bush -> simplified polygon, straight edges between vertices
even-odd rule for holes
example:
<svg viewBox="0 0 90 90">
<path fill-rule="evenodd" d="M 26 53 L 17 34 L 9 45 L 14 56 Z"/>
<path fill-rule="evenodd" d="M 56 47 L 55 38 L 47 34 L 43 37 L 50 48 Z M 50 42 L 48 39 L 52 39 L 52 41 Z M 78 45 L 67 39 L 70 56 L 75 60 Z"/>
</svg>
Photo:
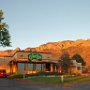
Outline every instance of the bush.
<svg viewBox="0 0 90 90">
<path fill-rule="evenodd" d="M 23 78 L 23 75 L 21 74 L 17 74 L 15 75 L 11 75 L 7 77 L 9 78 L 13 78 L 11 79 L 18 78 Z"/>
<path fill-rule="evenodd" d="M 71 74 L 77 75 L 81 75 L 81 74 L 80 70 L 73 70 Z"/>
<path fill-rule="evenodd" d="M 61 73 L 55 72 L 38 72 L 40 73 L 30 74 L 25 74 L 25 77 L 29 77 L 40 76 L 49 76 L 53 75 L 56 76 L 61 75 Z M 23 74 L 17 74 L 15 75 L 11 75 L 7 78 L 23 78 Z"/>
</svg>

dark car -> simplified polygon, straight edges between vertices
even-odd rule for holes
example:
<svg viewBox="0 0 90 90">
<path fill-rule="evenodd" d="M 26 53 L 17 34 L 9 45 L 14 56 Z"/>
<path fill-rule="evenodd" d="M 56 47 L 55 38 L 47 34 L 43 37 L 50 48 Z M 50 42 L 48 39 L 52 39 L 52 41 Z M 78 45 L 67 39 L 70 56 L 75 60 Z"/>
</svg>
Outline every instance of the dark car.
<svg viewBox="0 0 90 90">
<path fill-rule="evenodd" d="M 7 77 L 6 70 L 0 70 L 0 77 L 5 78 Z"/>
</svg>

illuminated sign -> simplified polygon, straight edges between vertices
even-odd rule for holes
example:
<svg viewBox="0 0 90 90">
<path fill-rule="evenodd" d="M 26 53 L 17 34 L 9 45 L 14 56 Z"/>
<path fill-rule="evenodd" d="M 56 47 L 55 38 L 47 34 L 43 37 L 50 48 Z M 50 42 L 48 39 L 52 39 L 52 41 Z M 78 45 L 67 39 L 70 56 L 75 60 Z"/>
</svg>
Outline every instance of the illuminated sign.
<svg viewBox="0 0 90 90">
<path fill-rule="evenodd" d="M 29 61 L 30 60 L 36 59 L 40 61 L 42 60 L 42 56 L 39 54 L 29 54 L 28 57 Z"/>
</svg>

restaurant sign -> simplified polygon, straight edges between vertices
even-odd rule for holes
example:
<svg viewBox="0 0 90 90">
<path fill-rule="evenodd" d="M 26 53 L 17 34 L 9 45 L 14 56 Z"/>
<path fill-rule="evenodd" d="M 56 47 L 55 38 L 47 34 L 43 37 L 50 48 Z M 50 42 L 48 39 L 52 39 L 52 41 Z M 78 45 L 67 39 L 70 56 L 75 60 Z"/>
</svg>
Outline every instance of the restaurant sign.
<svg viewBox="0 0 90 90">
<path fill-rule="evenodd" d="M 28 55 L 28 59 L 31 60 L 36 59 L 40 61 L 42 60 L 42 55 L 35 53 L 30 54 Z"/>
</svg>

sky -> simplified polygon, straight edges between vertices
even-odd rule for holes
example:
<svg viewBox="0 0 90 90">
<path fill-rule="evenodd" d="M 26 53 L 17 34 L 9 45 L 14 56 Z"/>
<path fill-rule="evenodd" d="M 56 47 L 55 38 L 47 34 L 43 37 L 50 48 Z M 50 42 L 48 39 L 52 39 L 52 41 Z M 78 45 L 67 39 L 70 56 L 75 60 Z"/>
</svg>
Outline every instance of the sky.
<svg viewBox="0 0 90 90">
<path fill-rule="evenodd" d="M 0 50 L 13 49 L 17 48 L 15 47 L 21 47 L 19 48 L 24 49 L 28 47 L 36 47 L 42 44 L 44 44 L 48 42 L 56 42 L 66 40 L 70 40 L 85 39 L 89 39 L 90 37 L 90 0 L 0 0 L 0 9 L 2 9 L 4 13 L 4 18 L 5 16 L 4 22 L 6 22 L 9 26 L 9 30 L 11 37 L 11 42 L 12 47 L 5 47 L 7 48 L 0 47 Z"/>
</svg>

